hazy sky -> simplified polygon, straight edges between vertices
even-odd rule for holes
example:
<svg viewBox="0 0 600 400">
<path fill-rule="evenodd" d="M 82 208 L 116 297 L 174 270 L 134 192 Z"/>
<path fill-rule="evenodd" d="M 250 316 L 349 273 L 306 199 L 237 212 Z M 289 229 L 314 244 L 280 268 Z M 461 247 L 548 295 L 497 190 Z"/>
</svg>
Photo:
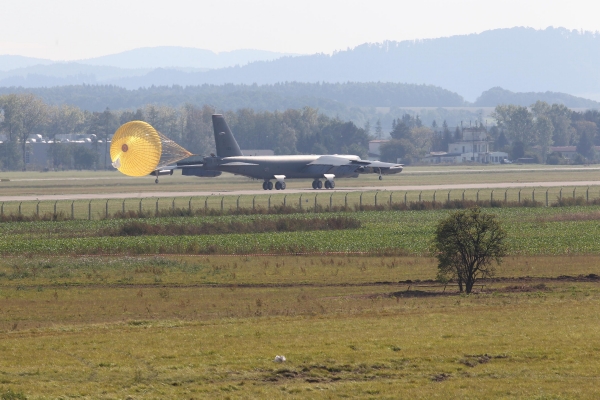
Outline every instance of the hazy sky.
<svg viewBox="0 0 600 400">
<path fill-rule="evenodd" d="M 246 48 L 305 54 L 321 52 L 329 53 L 368 42 L 429 38 L 481 32 L 489 29 L 525 26 L 541 29 L 551 26 L 600 32 L 600 19 L 594 5 L 597 0 L 415 0 L 408 1 L 376 0 L 215 0 L 211 1 L 155 0 L 105 0 L 101 1 L 69 0 L 1 0 L 0 29 L 0 54 L 14 54 L 58 60 L 80 59 L 115 53 L 139 47 L 172 45 L 208 49 L 217 52 Z"/>
</svg>

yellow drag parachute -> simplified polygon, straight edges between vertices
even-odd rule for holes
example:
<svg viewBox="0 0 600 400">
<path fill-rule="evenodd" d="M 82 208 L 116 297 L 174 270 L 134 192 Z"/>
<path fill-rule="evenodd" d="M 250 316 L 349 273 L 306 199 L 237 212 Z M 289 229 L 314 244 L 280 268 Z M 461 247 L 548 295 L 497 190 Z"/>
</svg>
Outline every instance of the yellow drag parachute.
<svg viewBox="0 0 600 400">
<path fill-rule="evenodd" d="M 142 121 L 132 121 L 123 125 L 117 130 L 113 136 L 110 149 L 110 154 L 113 166 L 122 173 L 129 176 L 144 176 L 149 175 L 158 169 L 180 160 L 188 157 L 193 154 L 191 153 L 154 129 L 150 124 Z"/>
</svg>

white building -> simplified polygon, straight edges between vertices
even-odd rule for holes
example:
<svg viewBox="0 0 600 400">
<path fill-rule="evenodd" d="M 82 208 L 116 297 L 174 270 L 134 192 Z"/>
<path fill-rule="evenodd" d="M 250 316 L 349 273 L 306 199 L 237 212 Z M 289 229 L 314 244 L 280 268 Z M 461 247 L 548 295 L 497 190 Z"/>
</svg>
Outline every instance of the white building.
<svg viewBox="0 0 600 400">
<path fill-rule="evenodd" d="M 461 131 L 463 132 L 462 139 L 458 141 L 448 144 L 448 153 L 440 152 L 433 152 L 420 160 L 427 163 L 451 163 L 474 162 L 493 164 L 501 164 L 503 160 L 508 159 L 508 154 L 504 152 L 490 152 L 490 143 L 488 139 L 486 130 L 482 128 L 465 128 Z"/>
</svg>

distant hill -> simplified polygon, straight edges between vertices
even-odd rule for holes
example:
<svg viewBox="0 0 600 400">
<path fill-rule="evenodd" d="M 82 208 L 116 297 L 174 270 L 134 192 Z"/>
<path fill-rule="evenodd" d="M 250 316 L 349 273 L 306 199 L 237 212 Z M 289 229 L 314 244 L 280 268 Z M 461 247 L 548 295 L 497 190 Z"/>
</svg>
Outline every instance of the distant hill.
<svg viewBox="0 0 600 400">
<path fill-rule="evenodd" d="M 460 107 L 468 105 L 460 95 L 441 88 L 429 85 L 382 83 L 350 83 L 336 84 L 284 83 L 271 85 L 217 85 L 154 87 L 129 90 L 117 86 L 101 85 L 80 85 L 44 88 L 0 88 L 0 94 L 19 92 L 31 92 L 39 96 L 50 104 L 69 104 L 92 111 L 101 111 L 108 107 L 112 109 L 133 109 L 150 104 L 162 104 L 177 107 L 187 103 L 199 105 L 208 104 L 222 110 L 234 110 L 240 108 L 252 108 L 256 110 L 282 110 L 307 106 L 329 109 L 335 111 L 345 107 L 448 107 Z"/>
<path fill-rule="evenodd" d="M 130 89 L 157 86 L 194 86 L 206 84 L 272 84 L 286 82 L 327 83 L 358 82 L 385 82 L 433 85 L 457 93 L 472 101 L 489 88 L 501 87 L 513 92 L 534 93 L 558 92 L 600 100 L 600 33 L 570 31 L 563 28 L 549 28 L 542 30 L 521 27 L 486 31 L 479 34 L 464 35 L 433 39 L 397 42 L 391 41 L 374 44 L 365 44 L 329 55 L 321 54 L 290 57 L 282 54 L 247 50 L 216 54 L 205 50 L 169 47 L 145 48 L 78 62 L 88 65 L 115 67 L 138 72 L 105 78 L 94 72 L 82 81 L 81 74 L 58 78 L 56 74 L 46 73 L 41 69 L 35 73 L 35 80 L 21 74 L 16 81 L 5 73 L 0 85 L 22 85 L 28 87 L 86 83 L 90 82 L 115 85 Z M 193 68 L 215 68 L 207 71 L 198 71 Z M 144 74 L 137 73 L 143 69 L 152 69 Z M 48 81 L 44 84 L 44 76 L 49 76 Z"/>
<path fill-rule="evenodd" d="M 24 68 L 36 65 L 45 65 L 52 64 L 54 61 L 43 59 L 27 57 L 16 55 L 0 55 L 0 71 L 7 71 L 17 69 Z"/>
<path fill-rule="evenodd" d="M 247 49 L 217 53 L 207 50 L 193 48 L 170 46 L 152 47 L 140 48 L 115 54 L 77 61 L 82 64 L 101 66 L 109 66 L 128 69 L 145 69 L 168 68 L 182 69 L 189 68 L 214 69 L 245 65 L 252 62 L 274 60 L 286 56 L 291 56 L 295 54 Z"/>
<path fill-rule="evenodd" d="M 262 84 L 291 81 L 310 82 L 401 82 L 439 86 L 458 93 L 473 101 L 484 90 L 498 86 L 517 92 L 542 92 L 551 91 L 569 93 L 575 95 L 582 93 L 595 94 L 600 98 L 600 75 L 597 70 L 600 63 L 600 35 L 588 32 L 569 31 L 562 28 L 539 30 L 528 28 L 512 28 L 486 31 L 482 33 L 427 40 L 365 44 L 350 50 L 337 52 L 332 55 L 317 55 L 294 57 L 286 57 L 270 62 L 256 62 L 240 68 L 229 68 L 188 75 L 184 78 L 193 84 L 208 83 L 255 83 Z M 135 85 L 148 84 L 143 78 L 139 78 Z M 177 84 L 183 84 L 183 77 L 179 76 Z"/>
<path fill-rule="evenodd" d="M 481 107 L 494 107 L 500 104 L 511 104 L 529 107 L 538 100 L 552 104 L 556 103 L 565 105 L 570 108 L 589 108 L 600 109 L 600 102 L 578 97 L 563 93 L 551 92 L 537 93 L 533 92 L 523 93 L 516 93 L 503 89 L 499 87 L 495 87 L 482 93 L 480 97 L 474 102 L 474 106 Z"/>
<path fill-rule="evenodd" d="M 80 84 L 102 84 L 108 81 L 146 75 L 152 69 L 125 69 L 108 66 L 93 66 L 73 62 L 69 63 L 55 63 L 47 65 L 36 65 L 15 69 L 8 71 L 0 71 L 0 86 L 20 86 L 29 88 L 40 87 L 47 87 Z"/>
<path fill-rule="evenodd" d="M 15 86 L 34 87 L 68 85 L 87 83 L 111 83 L 115 80 L 140 76 L 146 74 L 155 69 L 166 69 L 185 72 L 202 72 L 211 69 L 241 66 L 256 61 L 273 60 L 285 56 L 290 56 L 294 54 L 247 49 L 218 53 L 207 50 L 191 48 L 169 46 L 141 48 L 105 56 L 70 62 L 64 62 L 13 55 L 0 55 L 0 86 Z"/>
</svg>

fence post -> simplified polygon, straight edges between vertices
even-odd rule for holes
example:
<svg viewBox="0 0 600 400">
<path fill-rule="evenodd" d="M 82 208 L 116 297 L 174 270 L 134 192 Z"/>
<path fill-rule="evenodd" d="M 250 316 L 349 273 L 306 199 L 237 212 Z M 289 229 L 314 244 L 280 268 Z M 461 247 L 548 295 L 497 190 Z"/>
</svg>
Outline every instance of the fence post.
<svg viewBox="0 0 600 400">
<path fill-rule="evenodd" d="M 125 198 L 122 203 L 122 212 L 124 215 L 125 211 Z"/>
<path fill-rule="evenodd" d="M 422 201 L 422 190 L 419 194 L 418 200 L 419 198 L 419 203 L 423 202 Z"/>
<path fill-rule="evenodd" d="M 108 208 L 109 210 L 108 206 L 109 200 L 107 199 L 105 207 L 105 218 L 108 219 Z"/>
<path fill-rule="evenodd" d="M 547 188 L 545 197 L 546 199 L 546 207 L 550 206 L 549 205 L 548 197 L 548 193 L 549 189 L 548 190 Z"/>
<path fill-rule="evenodd" d="M 19 203 L 18 211 L 18 215 L 21 215 L 21 209 L 22 203 L 23 202 Z"/>
<path fill-rule="evenodd" d="M 254 211 L 255 209 L 255 200 L 256 196 L 254 196 L 252 202 L 252 207 Z M 284 201 L 285 203 L 285 200 Z"/>
<path fill-rule="evenodd" d="M 173 198 L 172 203 L 172 209 L 174 212 L 175 208 L 175 198 Z"/>
<path fill-rule="evenodd" d="M 88 220 L 91 220 L 91 201 L 92 203 L 91 199 L 88 204 Z"/>
<path fill-rule="evenodd" d="M 302 208 L 302 195 L 301 193 L 299 200 L 299 207 L 301 211 Z"/>
<path fill-rule="evenodd" d="M 348 193 L 345 194 L 345 199 L 344 203 L 345 205 L 345 209 L 347 209 L 347 199 Z"/>
<path fill-rule="evenodd" d="M 407 192 L 405 192 L 404 201 L 405 207 L 407 204 Z"/>
<path fill-rule="evenodd" d="M 314 211 L 316 214 L 317 210 L 317 200 L 318 194 L 315 194 L 314 205 Z"/>
<path fill-rule="evenodd" d="M 221 213 L 223 213 L 224 209 L 224 196 L 222 196 L 221 203 Z"/>
<path fill-rule="evenodd" d="M 506 204 L 507 202 L 507 196 L 508 188 L 505 192 L 504 201 Z"/>
<path fill-rule="evenodd" d="M 156 201 L 155 210 L 155 214 L 158 214 L 159 210 L 159 198 L 157 198 Z"/>
<path fill-rule="evenodd" d="M 3 217 L 4 213 L 4 203 L 3 201 L 0 207 L 0 215 L 2 215 Z"/>
<path fill-rule="evenodd" d="M 139 213 L 141 214 L 143 210 L 143 204 L 142 206 L 143 199 L 140 199 L 139 206 Z"/>
<path fill-rule="evenodd" d="M 205 205 L 204 209 L 205 213 L 206 214 L 208 210 L 208 197 L 209 199 L 208 195 L 205 199 Z M 190 199 L 190 211 L 191 209 L 191 197 Z"/>
<path fill-rule="evenodd" d="M 518 193 L 518 202 L 520 205 L 521 201 L 521 190 L 523 189 L 520 189 Z"/>
<path fill-rule="evenodd" d="M 492 202 L 493 204 L 493 196 L 494 190 L 491 191 L 490 200 L 490 207 Z"/>
<path fill-rule="evenodd" d="M 362 191 L 360 195 L 359 205 L 362 210 Z"/>
<path fill-rule="evenodd" d="M 192 197 L 190 197 L 188 204 L 188 209 L 191 214 L 192 208 Z"/>
<path fill-rule="evenodd" d="M 268 199 L 268 209 L 270 212 L 271 202 L 271 194 Z"/>
<path fill-rule="evenodd" d="M 391 192 L 390 194 L 389 201 L 389 205 L 391 209 L 392 204 L 392 200 L 393 192 Z"/>
<path fill-rule="evenodd" d="M 450 199 L 451 191 L 449 191 L 447 197 L 447 201 L 450 202 Z"/>
<path fill-rule="evenodd" d="M 562 201 L 562 186 L 559 193 L 559 201 Z"/>
<path fill-rule="evenodd" d="M 433 201 L 435 204 L 436 200 L 436 191 L 434 191 L 433 196 Z"/>
<path fill-rule="evenodd" d="M 377 204 L 378 190 L 375 195 L 375 207 L 377 207 Z"/>
<path fill-rule="evenodd" d="M 589 203 L 589 185 L 586 190 L 586 203 Z"/>
<path fill-rule="evenodd" d="M 465 191 L 467 190 L 463 190 L 462 196 L 462 200 L 464 203 L 465 197 Z"/>
<path fill-rule="evenodd" d="M 241 196 L 238 196 L 237 201 L 236 199 L 236 203 L 237 211 L 239 211 L 239 200 Z"/>
<path fill-rule="evenodd" d="M 287 195 L 284 196 L 283 205 L 285 209 L 286 206 L 286 201 Z"/>
<path fill-rule="evenodd" d="M 74 201 L 72 201 L 71 208 L 71 219 L 74 219 Z"/>
<path fill-rule="evenodd" d="M 38 200 L 38 203 L 36 205 L 36 213 L 39 218 L 39 206 L 40 202 Z"/>
<path fill-rule="evenodd" d="M 332 209 L 332 200 L 333 192 L 330 196 L 329 206 L 329 210 L 331 213 Z M 285 197 L 284 200 L 285 202 Z"/>
<path fill-rule="evenodd" d="M 533 189 L 532 194 L 532 201 L 535 202 L 535 189 Z"/>
<path fill-rule="evenodd" d="M 573 199 L 575 199 L 575 196 L 576 188 L 574 188 L 573 193 Z"/>
<path fill-rule="evenodd" d="M 476 201 L 478 204 L 479 200 L 479 194 L 480 190 L 477 190 L 476 197 Z"/>
</svg>

